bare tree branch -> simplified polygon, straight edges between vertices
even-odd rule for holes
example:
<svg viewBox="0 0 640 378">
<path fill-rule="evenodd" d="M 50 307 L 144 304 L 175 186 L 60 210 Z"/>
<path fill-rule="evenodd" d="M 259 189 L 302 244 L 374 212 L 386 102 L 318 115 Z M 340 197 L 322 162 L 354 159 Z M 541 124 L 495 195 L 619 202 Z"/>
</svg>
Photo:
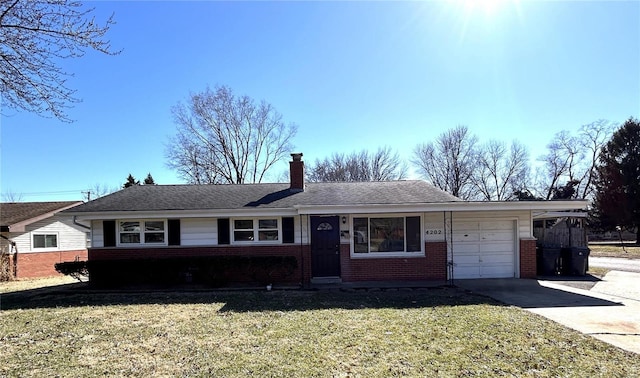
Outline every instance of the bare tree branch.
<svg viewBox="0 0 640 378">
<path fill-rule="evenodd" d="M 15 0 L 0 2 L 0 90 L 3 102 L 9 108 L 33 112 L 42 116 L 52 116 L 66 122 L 72 122 L 65 111 L 80 101 L 75 95 L 75 91 L 66 86 L 67 79 L 73 75 L 65 71 L 56 64 L 56 60 L 61 59 L 82 57 L 88 49 L 111 55 L 119 54 L 119 51 L 112 51 L 109 40 L 102 39 L 114 23 L 112 14 L 103 25 L 99 25 L 91 15 L 93 8 L 84 9 L 81 1 L 61 0 Z"/>
<path fill-rule="evenodd" d="M 251 183 L 262 182 L 267 172 L 279 161 L 285 158 L 292 149 L 291 140 L 297 132 L 297 126 L 293 124 L 285 124 L 280 114 L 269 104 L 263 101 L 257 104 L 247 96 L 236 97 L 230 89 L 224 86 L 217 86 L 212 90 L 208 88 L 202 93 L 191 94 L 187 104 L 180 103 L 173 107 L 172 111 L 177 128 L 177 132 L 166 147 L 167 165 L 171 168 L 177 170 L 179 176 L 192 184 Z"/>
<path fill-rule="evenodd" d="M 473 185 L 473 177 L 476 167 L 476 151 L 477 137 L 471 134 L 466 126 L 461 125 L 447 131 L 439 136 L 436 141 L 417 145 L 414 151 L 413 163 L 417 165 L 422 175 L 435 186 L 465 200 L 477 198 L 477 194 Z"/>
</svg>

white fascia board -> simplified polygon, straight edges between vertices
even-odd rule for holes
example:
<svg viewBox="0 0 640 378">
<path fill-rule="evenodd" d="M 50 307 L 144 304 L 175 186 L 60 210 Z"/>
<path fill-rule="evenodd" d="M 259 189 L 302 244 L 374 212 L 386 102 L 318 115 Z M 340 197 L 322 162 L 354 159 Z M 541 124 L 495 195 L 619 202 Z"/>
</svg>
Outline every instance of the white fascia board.
<svg viewBox="0 0 640 378">
<path fill-rule="evenodd" d="M 515 210 L 538 211 L 554 211 L 583 210 L 587 208 L 588 201 L 578 200 L 571 201 L 497 201 L 475 202 L 460 201 L 444 203 L 423 203 L 388 205 L 357 205 L 323 206 L 319 205 L 313 206 L 294 206 L 298 211 L 299 214 L 332 214 L 355 213 L 398 213 L 413 212 L 486 211 L 511 211 Z"/>
<path fill-rule="evenodd" d="M 155 211 L 124 211 L 102 212 L 94 212 L 90 213 L 82 212 L 75 213 L 69 212 L 69 216 L 76 216 L 78 220 L 83 220 L 88 221 L 92 220 L 113 219 L 142 219 L 165 218 L 222 218 L 245 217 L 282 216 L 295 216 L 299 214 L 294 209 L 241 209 L 231 210 L 227 209 L 215 210 L 177 210 Z"/>
</svg>

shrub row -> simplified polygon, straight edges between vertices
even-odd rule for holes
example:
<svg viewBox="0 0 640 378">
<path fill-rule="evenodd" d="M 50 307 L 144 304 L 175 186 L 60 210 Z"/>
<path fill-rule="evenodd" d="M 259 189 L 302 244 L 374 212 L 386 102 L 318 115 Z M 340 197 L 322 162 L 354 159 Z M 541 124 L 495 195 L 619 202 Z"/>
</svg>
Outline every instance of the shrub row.
<svg viewBox="0 0 640 378">
<path fill-rule="evenodd" d="M 202 257 L 126 260 L 101 260 L 85 262 L 81 261 L 56 264 L 56 270 L 64 274 L 75 276 L 88 272 L 91 284 L 96 286 L 109 287 L 137 284 L 172 285 L 183 283 L 201 284 L 214 287 L 221 287 L 239 283 L 246 284 L 264 285 L 272 283 L 295 282 L 294 274 L 297 268 L 297 259 L 292 256 L 212 256 Z"/>
</svg>

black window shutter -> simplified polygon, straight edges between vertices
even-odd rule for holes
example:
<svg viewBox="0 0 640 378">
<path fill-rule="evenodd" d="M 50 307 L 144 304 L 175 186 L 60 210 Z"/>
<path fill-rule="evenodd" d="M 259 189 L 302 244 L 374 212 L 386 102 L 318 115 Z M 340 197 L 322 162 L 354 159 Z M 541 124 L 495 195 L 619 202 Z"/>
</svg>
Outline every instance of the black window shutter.
<svg viewBox="0 0 640 378">
<path fill-rule="evenodd" d="M 294 218 L 292 217 L 283 217 L 282 220 L 282 231 L 283 243 L 294 243 L 294 238 L 295 234 L 294 229 Z"/>
<path fill-rule="evenodd" d="M 116 222 L 113 220 L 104 220 L 103 223 L 104 243 L 104 247 L 116 247 Z"/>
<path fill-rule="evenodd" d="M 218 244 L 230 244 L 230 220 L 227 218 L 220 218 L 217 220 L 218 226 Z"/>
<path fill-rule="evenodd" d="M 168 222 L 168 245 L 180 245 L 181 240 L 180 225 L 180 219 L 169 219 Z"/>
</svg>

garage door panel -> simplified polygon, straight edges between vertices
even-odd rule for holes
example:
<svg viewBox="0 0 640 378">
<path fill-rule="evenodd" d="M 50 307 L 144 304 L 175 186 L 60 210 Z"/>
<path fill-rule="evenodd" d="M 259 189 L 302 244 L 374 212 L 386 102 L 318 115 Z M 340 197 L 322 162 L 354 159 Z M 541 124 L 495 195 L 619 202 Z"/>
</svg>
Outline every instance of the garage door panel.
<svg viewBox="0 0 640 378">
<path fill-rule="evenodd" d="M 510 258 L 510 254 L 484 254 L 481 258 L 481 262 L 499 265 L 505 265 L 513 266 L 512 262 Z"/>
<path fill-rule="evenodd" d="M 466 265 L 473 264 L 477 265 L 479 263 L 480 259 L 480 255 L 460 255 L 455 259 L 455 263 L 461 265 Z"/>
<path fill-rule="evenodd" d="M 480 273 L 482 278 L 509 278 L 514 277 L 513 266 L 509 264 L 510 265 L 492 266 L 488 266 L 490 267 L 483 266 Z"/>
<path fill-rule="evenodd" d="M 481 238 L 481 240 L 488 241 L 513 241 L 514 238 L 513 231 L 504 230 L 506 231 L 502 231 L 486 232 L 482 233 Z"/>
<path fill-rule="evenodd" d="M 469 242 L 477 242 L 481 240 L 481 236 L 479 232 L 469 232 L 467 233 L 454 233 L 453 237 L 453 241 L 456 242 L 462 243 Z"/>
<path fill-rule="evenodd" d="M 452 247 L 454 264 L 453 271 L 455 279 L 476 278 L 492 278 L 515 277 L 515 254 L 516 248 L 515 221 L 491 220 L 486 221 L 472 221 L 454 222 L 453 227 L 453 242 Z"/>
<path fill-rule="evenodd" d="M 510 242 L 508 243 L 501 243 L 481 244 L 479 247 L 479 251 L 489 253 L 493 252 L 497 252 L 501 253 L 504 252 L 508 252 L 509 254 L 513 254 L 514 249 L 514 245 Z"/>
<path fill-rule="evenodd" d="M 458 264 L 457 266 L 454 266 L 455 272 L 456 270 L 455 277 L 461 279 L 476 278 L 480 277 L 480 270 L 478 266 L 477 265 L 473 266 L 461 265 Z"/>
<path fill-rule="evenodd" d="M 481 249 L 479 244 L 477 243 L 474 243 L 470 244 L 457 244 L 459 245 L 454 244 L 455 251 L 459 254 L 463 255 L 470 254 L 474 254 L 478 255 L 480 253 Z"/>
</svg>

